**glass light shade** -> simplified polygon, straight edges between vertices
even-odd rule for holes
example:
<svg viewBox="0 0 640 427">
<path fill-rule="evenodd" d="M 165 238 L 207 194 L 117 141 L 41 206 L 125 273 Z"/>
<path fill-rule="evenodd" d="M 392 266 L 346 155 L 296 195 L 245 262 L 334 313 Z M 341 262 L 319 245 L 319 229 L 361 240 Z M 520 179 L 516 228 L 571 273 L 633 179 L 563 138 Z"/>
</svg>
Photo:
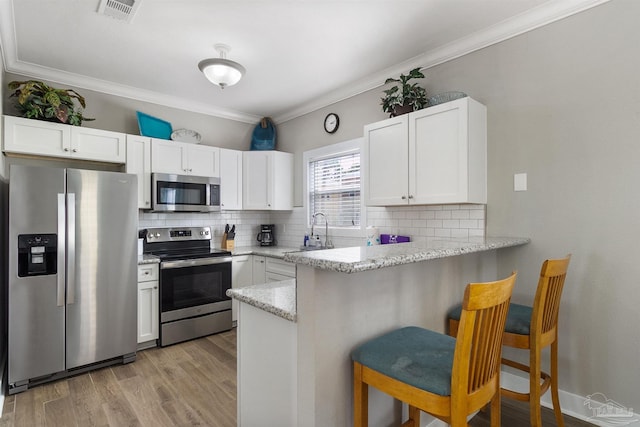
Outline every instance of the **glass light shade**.
<svg viewBox="0 0 640 427">
<path fill-rule="evenodd" d="M 221 58 L 213 58 L 209 59 L 205 59 L 198 64 L 199 69 L 201 70 L 208 80 L 222 88 L 223 88 L 237 84 L 245 72 L 245 68 L 236 62 Z"/>
</svg>

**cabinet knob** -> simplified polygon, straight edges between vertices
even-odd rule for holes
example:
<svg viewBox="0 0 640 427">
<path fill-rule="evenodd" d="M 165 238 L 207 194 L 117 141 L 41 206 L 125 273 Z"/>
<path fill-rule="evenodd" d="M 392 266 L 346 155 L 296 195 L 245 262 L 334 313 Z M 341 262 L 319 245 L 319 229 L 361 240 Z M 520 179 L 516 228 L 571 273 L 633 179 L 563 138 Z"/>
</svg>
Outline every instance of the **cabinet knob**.
<svg viewBox="0 0 640 427">
<path fill-rule="evenodd" d="M 78 151 L 77 149 L 72 149 L 72 153 L 73 151 L 74 153 Z"/>
<path fill-rule="evenodd" d="M 158 286 L 154 286 L 153 289 L 158 289 Z"/>
<path fill-rule="evenodd" d="M 401 198 L 402 200 L 406 200 L 406 196 L 403 195 Z"/>
<path fill-rule="evenodd" d="M 149 275 L 151 273 L 149 271 L 145 271 L 144 273 L 145 275 Z"/>
<path fill-rule="evenodd" d="M 70 150 L 67 148 L 62 149 L 66 152 L 67 152 Z"/>
<path fill-rule="evenodd" d="M 408 195 L 410 196 L 407 198 L 412 199 L 415 197 L 413 195 Z"/>
</svg>

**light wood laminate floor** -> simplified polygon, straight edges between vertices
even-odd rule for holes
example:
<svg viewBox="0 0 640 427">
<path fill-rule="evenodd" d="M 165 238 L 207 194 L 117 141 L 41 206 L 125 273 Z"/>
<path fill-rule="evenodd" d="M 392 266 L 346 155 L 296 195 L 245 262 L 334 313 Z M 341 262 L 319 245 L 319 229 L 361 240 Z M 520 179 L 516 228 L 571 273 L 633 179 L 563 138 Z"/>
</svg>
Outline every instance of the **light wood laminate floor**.
<svg viewBox="0 0 640 427">
<path fill-rule="evenodd" d="M 6 398 L 0 426 L 80 426 L 154 426 L 201 426 L 230 427 L 236 425 L 236 331 L 226 332 L 164 348 L 154 348 L 138 352 L 136 362 L 125 365 L 117 365 L 37 387 Z"/>
<path fill-rule="evenodd" d="M 108 426 L 112 427 L 131 426 L 195 426 L 228 427 L 236 426 L 236 330 L 227 332 L 163 348 L 155 348 L 138 352 L 136 362 L 126 365 L 117 365 L 37 387 L 6 398 L 0 426 L 56 427 L 61 426 Z M 502 399 L 502 425 L 506 427 L 528 426 L 528 407 L 524 403 Z M 470 421 L 470 427 L 489 427 L 489 413 L 480 413 Z M 552 411 L 543 407 L 543 423 L 545 427 L 556 426 Z M 590 424 L 565 416 L 565 427 L 586 427 Z"/>
</svg>

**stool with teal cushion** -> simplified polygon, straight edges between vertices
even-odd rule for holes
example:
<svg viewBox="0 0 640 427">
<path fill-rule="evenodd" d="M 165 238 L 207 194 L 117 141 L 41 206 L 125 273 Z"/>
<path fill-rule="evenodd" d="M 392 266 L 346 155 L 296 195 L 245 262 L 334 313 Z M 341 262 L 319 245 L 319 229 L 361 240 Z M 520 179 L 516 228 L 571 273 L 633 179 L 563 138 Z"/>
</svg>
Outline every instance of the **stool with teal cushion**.
<svg viewBox="0 0 640 427">
<path fill-rule="evenodd" d="M 571 255 L 567 255 L 565 258 L 545 261 L 542 266 L 533 307 L 512 303 L 509 309 L 504 331 L 503 345 L 516 348 L 529 350 L 529 365 L 525 365 L 515 361 L 503 358 L 501 363 L 528 373 L 530 384 L 528 393 L 522 393 L 504 388 L 501 389 L 501 395 L 521 401 L 528 401 L 530 405 L 530 418 L 531 426 L 538 427 L 542 425 L 541 416 L 540 397 L 551 387 L 553 407 L 558 426 L 563 427 L 564 423 L 559 400 L 557 367 L 558 355 L 557 325 L 560 300 Z M 462 306 L 456 306 L 448 313 L 449 335 L 455 337 L 458 332 L 461 316 Z M 541 371 L 541 350 L 547 346 L 551 346 L 550 363 L 551 374 Z"/>
<path fill-rule="evenodd" d="M 403 426 L 420 426 L 420 410 L 431 414 L 455 427 L 466 426 L 467 416 L 491 402 L 491 426 L 500 426 L 500 402 L 499 383 L 502 331 L 505 324 L 509 302 L 516 277 L 515 272 L 509 278 L 494 282 L 468 284 L 465 291 L 460 328 L 460 335 L 457 339 L 429 330 L 413 326 L 398 329 L 371 340 L 361 345 L 352 352 L 354 371 L 354 426 L 368 426 L 368 385 L 372 386 L 409 405 L 409 419 Z"/>
</svg>

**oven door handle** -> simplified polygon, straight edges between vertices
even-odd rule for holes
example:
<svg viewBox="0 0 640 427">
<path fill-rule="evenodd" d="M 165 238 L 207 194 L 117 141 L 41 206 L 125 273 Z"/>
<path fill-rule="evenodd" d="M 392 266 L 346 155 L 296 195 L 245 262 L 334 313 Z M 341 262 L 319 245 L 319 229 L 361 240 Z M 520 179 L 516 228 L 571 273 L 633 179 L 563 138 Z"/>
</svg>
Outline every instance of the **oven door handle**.
<svg viewBox="0 0 640 427">
<path fill-rule="evenodd" d="M 213 258 L 208 258 L 190 259 L 184 260 L 164 261 L 160 263 L 160 269 L 171 269 L 189 267 L 211 265 L 226 263 L 232 262 L 232 257 L 217 257 Z"/>
</svg>

